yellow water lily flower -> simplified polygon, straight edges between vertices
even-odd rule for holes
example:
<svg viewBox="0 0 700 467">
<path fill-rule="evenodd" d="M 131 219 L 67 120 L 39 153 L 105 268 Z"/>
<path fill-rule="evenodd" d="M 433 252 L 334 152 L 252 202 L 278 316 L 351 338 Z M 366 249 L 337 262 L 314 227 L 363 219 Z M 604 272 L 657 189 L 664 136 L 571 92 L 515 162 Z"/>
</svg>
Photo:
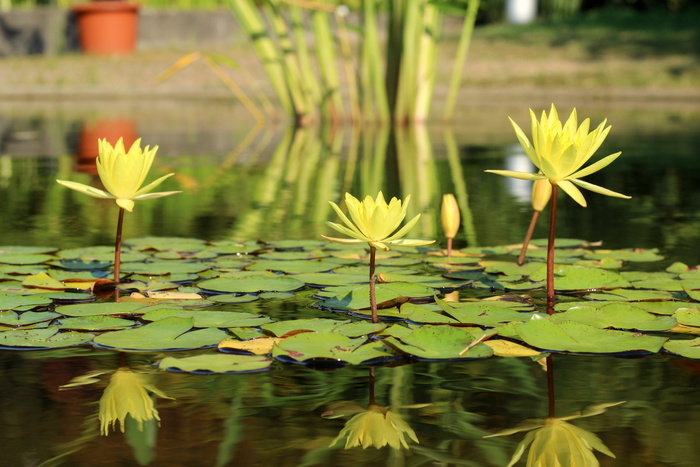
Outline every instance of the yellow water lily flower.
<svg viewBox="0 0 700 467">
<path fill-rule="evenodd" d="M 414 227 L 420 217 L 419 213 L 399 230 L 395 231 L 405 218 L 411 195 L 407 196 L 404 202 L 394 197 L 387 204 L 380 190 L 375 200 L 370 196 L 366 196 L 362 202 L 346 192 L 345 199 L 350 218 L 346 216 L 334 202 L 329 202 L 346 226 L 327 221 L 328 226 L 352 238 L 347 239 L 330 237 L 322 235 L 327 240 L 343 244 L 354 244 L 367 243 L 371 246 L 384 251 L 390 250 L 388 244 L 407 246 L 422 246 L 432 244 L 435 240 L 402 239 L 410 229 Z"/>
<path fill-rule="evenodd" d="M 578 126 L 576 108 L 563 125 L 560 120 L 554 104 L 552 104 L 549 115 L 543 111 L 539 122 L 534 112 L 530 109 L 532 129 L 532 144 L 519 126 L 510 118 L 517 137 L 525 152 L 539 171 L 535 173 L 528 173 L 505 170 L 486 170 L 489 172 L 518 179 L 531 180 L 547 179 L 549 183 L 560 187 L 579 204 L 585 207 L 586 201 L 577 186 L 603 195 L 629 199 L 629 196 L 581 180 L 581 178 L 603 169 L 620 156 L 621 152 L 609 155 L 583 169 L 581 168 L 593 155 L 609 133 L 611 126 L 605 127 L 607 120 L 603 121 L 595 130 L 589 132 L 590 122 L 588 117 Z"/>
<path fill-rule="evenodd" d="M 126 367 L 121 367 L 111 376 L 110 381 L 99 402 L 99 417 L 101 428 L 101 433 L 106 436 L 118 421 L 122 432 L 125 432 L 125 421 L 128 414 L 138 423 L 139 430 L 143 430 L 143 422 L 154 419 L 160 421 L 159 415 L 152 398 L 147 391 L 151 392 L 161 397 L 168 398 L 165 394 L 156 388 L 150 381 L 151 376 L 143 373 L 137 373 Z"/>
<path fill-rule="evenodd" d="M 446 238 L 450 239 L 455 237 L 459 229 L 460 223 L 460 213 L 458 204 L 453 194 L 445 194 L 442 199 L 441 212 L 441 222 Z"/>
<path fill-rule="evenodd" d="M 124 146 L 123 139 L 119 138 L 114 147 L 105 139 L 98 140 L 99 155 L 96 162 L 97 170 L 106 191 L 80 183 L 58 179 L 57 182 L 67 187 L 96 198 L 115 199 L 117 204 L 129 212 L 133 212 L 134 201 L 158 198 L 171 195 L 180 191 L 148 193 L 174 173 L 168 174 L 143 187 L 141 186 L 144 182 L 154 159 L 158 146 L 151 148 L 147 146 L 143 151 L 140 145 L 141 139 L 136 140 L 127 153 Z"/>
<path fill-rule="evenodd" d="M 401 416 L 386 408 L 375 405 L 370 405 L 367 410 L 358 413 L 348 420 L 338 436 L 331 442 L 330 446 L 334 445 L 346 436 L 345 449 L 360 446 L 364 449 L 371 446 L 378 449 L 388 445 L 394 449 L 409 448 L 408 438 L 418 443 L 417 437 L 413 429 L 405 422 Z"/>
<path fill-rule="evenodd" d="M 484 437 L 504 436 L 523 431 L 530 431 L 519 444 L 507 467 L 511 467 L 519 461 L 526 449 L 530 446 L 526 467 L 570 466 L 575 467 L 599 467 L 599 462 L 595 456 L 594 449 L 610 457 L 616 457 L 595 434 L 571 424 L 567 420 L 595 415 L 602 413 L 609 407 L 621 404 L 622 402 L 592 405 L 580 413 L 565 417 L 530 420 L 515 428 L 506 430 Z"/>
</svg>

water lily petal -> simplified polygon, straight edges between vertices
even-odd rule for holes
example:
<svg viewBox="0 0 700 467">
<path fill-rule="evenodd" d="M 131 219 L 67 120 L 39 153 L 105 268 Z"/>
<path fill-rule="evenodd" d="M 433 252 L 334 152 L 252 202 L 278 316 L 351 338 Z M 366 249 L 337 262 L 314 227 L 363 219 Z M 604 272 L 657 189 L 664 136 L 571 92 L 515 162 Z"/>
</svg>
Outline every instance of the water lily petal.
<svg viewBox="0 0 700 467">
<path fill-rule="evenodd" d="M 570 181 L 586 189 L 603 195 L 627 199 L 631 199 L 631 196 L 625 195 L 599 186 L 582 180 L 577 179 L 573 179 Z"/>
<path fill-rule="evenodd" d="M 485 172 L 492 173 L 508 177 L 525 180 L 535 180 L 548 178 L 544 174 L 538 173 L 529 173 L 516 171 L 504 170 L 485 170 Z"/>
<path fill-rule="evenodd" d="M 608 156 L 572 174 L 568 178 L 572 179 L 576 179 L 584 177 L 598 171 L 602 169 L 614 161 L 618 157 L 621 155 L 621 151 L 616 153 Z"/>
<path fill-rule="evenodd" d="M 130 199 L 118 198 L 116 201 L 117 205 L 126 210 L 130 212 L 133 212 L 133 210 L 135 203 L 134 201 Z"/>
<path fill-rule="evenodd" d="M 87 185 L 81 183 L 57 179 L 56 181 L 60 184 L 65 186 L 69 188 L 87 195 L 98 198 L 107 199 L 114 198 L 114 196 L 107 192 Z"/>
<path fill-rule="evenodd" d="M 579 204 L 584 207 L 587 207 L 587 204 L 583 195 L 578 188 L 571 183 L 573 182 L 566 180 L 560 180 L 555 183 L 573 199 Z"/>
<path fill-rule="evenodd" d="M 175 174 L 171 173 L 161 177 L 147 185 L 137 190 L 134 194 L 133 198 L 142 194 L 149 192 L 165 180 Z M 177 193 L 175 192 L 169 192 L 172 193 Z"/>
<path fill-rule="evenodd" d="M 345 238 L 341 238 L 331 237 L 324 235 L 320 235 L 327 240 L 338 243 L 342 244 L 346 244 L 348 245 L 366 243 L 366 241 L 358 239 L 350 238 L 351 239 Z"/>
</svg>

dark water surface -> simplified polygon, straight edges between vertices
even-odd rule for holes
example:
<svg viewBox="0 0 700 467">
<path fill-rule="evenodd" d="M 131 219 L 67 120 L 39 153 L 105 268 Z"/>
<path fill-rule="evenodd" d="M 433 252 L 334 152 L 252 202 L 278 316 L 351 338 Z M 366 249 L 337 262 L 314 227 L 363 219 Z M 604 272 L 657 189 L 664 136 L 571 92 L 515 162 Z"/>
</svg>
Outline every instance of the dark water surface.
<svg viewBox="0 0 700 467">
<path fill-rule="evenodd" d="M 488 169 L 530 170 L 506 117 L 510 116 L 529 129 L 528 104 L 538 111 L 550 104 L 536 99 L 522 105 L 466 106 L 451 129 L 436 126 L 391 132 L 375 128 L 356 131 L 349 128 L 292 131 L 283 125 L 255 128 L 242 110 L 227 103 L 112 103 L 109 108 L 77 103 L 4 103 L 0 105 L 0 245 L 50 245 L 59 248 L 112 244 L 118 213 L 112 202 L 92 199 L 55 184 L 55 178 L 91 183 L 95 179 L 80 138 L 99 125 L 115 124 L 120 132 L 160 146 L 151 177 L 172 171 L 177 174 L 161 186 L 163 190 L 184 190 L 180 195 L 138 203 L 134 213 L 126 216 L 124 238 L 155 236 L 242 240 L 308 239 L 329 232 L 323 221 L 336 220 L 327 200 L 339 201 L 346 190 L 360 197 L 381 190 L 390 197 L 412 195 L 411 212 L 424 214 L 412 237 L 443 239 L 439 226 L 439 204 L 442 193 L 457 193 L 464 223 L 457 246 L 520 243 L 530 217 L 529 187 L 482 171 Z M 485 439 L 481 436 L 547 414 L 546 373 L 528 358 L 498 358 L 469 362 L 427 363 L 377 368 L 374 389 L 377 404 L 394 408 L 414 430 L 420 442 L 409 450 L 328 448 L 345 424 L 343 419 L 324 419 L 320 415 L 341 402 L 367 406 L 371 381 L 368 368 L 348 367 L 326 372 L 276 362 L 269 372 L 243 375 L 197 375 L 156 371 L 150 364 L 163 354 L 127 354 L 84 348 L 55 351 L 0 351 L 0 466 L 58 465 L 205 465 L 394 465 L 506 465 L 523 434 Z M 561 198 L 557 235 L 602 242 L 608 248 L 659 248 L 666 260 L 648 266 L 653 271 L 678 260 L 692 266 L 700 264 L 700 105 L 666 107 L 633 103 L 615 106 L 585 101 L 558 104 L 563 117 L 577 104 L 580 117 L 590 116 L 594 125 L 607 117 L 613 128 L 598 155 L 624 151 L 617 162 L 586 180 L 632 196 L 629 201 L 583 192 L 590 206 L 584 210 L 568 199 Z M 598 454 L 601 465 L 642 466 L 696 466 L 700 458 L 700 366 L 692 361 L 660 354 L 636 359 L 559 355 L 555 357 L 557 415 L 564 416 L 594 404 L 627 401 L 603 414 L 571 422 L 598 435 L 618 459 Z M 100 436 L 97 405 L 110 375 L 98 376 L 97 383 L 63 391 L 58 387 L 91 371 L 111 372 L 125 364 L 135 371 L 151 373 L 154 385 L 172 399 L 156 398 L 162 424 Z M 306 318 L 313 299 L 290 300 L 289 311 Z M 542 218 L 535 237 L 545 237 L 547 228 Z M 262 302 L 259 312 L 266 314 L 270 302 Z"/>
</svg>

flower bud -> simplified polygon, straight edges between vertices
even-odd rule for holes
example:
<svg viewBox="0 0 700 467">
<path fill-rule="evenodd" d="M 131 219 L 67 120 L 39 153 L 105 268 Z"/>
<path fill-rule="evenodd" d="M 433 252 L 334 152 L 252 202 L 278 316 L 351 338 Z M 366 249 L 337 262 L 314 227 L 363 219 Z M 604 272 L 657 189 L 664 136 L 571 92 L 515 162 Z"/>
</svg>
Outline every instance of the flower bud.
<svg viewBox="0 0 700 467">
<path fill-rule="evenodd" d="M 460 224 L 460 214 L 459 207 L 453 194 L 445 194 L 443 196 L 441 210 L 441 217 L 442 225 L 446 238 L 454 238 L 458 231 Z"/>
<path fill-rule="evenodd" d="M 551 197 L 552 191 L 552 186 L 548 179 L 539 179 L 534 181 L 532 191 L 532 205 L 534 210 L 540 212 L 547 206 Z"/>
</svg>

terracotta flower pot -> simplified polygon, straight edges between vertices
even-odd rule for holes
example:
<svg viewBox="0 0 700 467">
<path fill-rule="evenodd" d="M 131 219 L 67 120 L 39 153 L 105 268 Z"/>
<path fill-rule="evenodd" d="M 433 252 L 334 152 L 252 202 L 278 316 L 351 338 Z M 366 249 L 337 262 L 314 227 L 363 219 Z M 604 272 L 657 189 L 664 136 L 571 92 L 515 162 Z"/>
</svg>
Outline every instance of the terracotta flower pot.
<svg viewBox="0 0 700 467">
<path fill-rule="evenodd" d="M 106 0 L 74 5 L 72 10 L 76 17 L 80 45 L 83 52 L 99 54 L 129 54 L 135 50 L 138 28 L 138 16 L 139 4 L 125 1 L 113 0 Z"/>
</svg>

